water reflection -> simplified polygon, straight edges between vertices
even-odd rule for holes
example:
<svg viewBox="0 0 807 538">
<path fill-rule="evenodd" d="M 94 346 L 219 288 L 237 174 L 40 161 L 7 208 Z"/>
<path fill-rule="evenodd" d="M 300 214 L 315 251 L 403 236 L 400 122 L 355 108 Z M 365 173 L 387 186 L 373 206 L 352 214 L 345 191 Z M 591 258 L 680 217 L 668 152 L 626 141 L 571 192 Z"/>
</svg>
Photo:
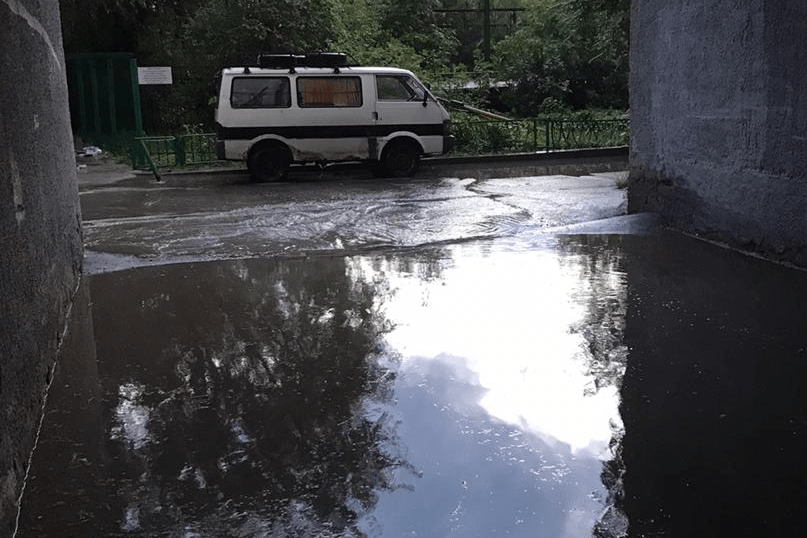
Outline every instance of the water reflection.
<svg viewBox="0 0 807 538">
<path fill-rule="evenodd" d="M 395 404 L 388 410 L 401 418 L 400 439 L 410 462 L 423 472 L 413 492 L 401 491 L 383 495 L 373 516 L 390 535 L 445 536 L 487 536 L 501 534 L 520 536 L 591 536 L 609 503 L 609 494 L 601 480 L 603 462 L 612 460 L 621 428 L 618 411 L 618 389 L 626 355 L 619 332 L 624 324 L 626 285 L 619 246 L 606 243 L 594 247 L 577 241 L 566 248 L 555 244 L 551 250 L 499 248 L 486 244 L 456 246 L 445 252 L 439 278 L 422 278 L 434 272 L 411 263 L 403 273 L 397 258 L 353 259 L 353 271 L 363 279 L 387 281 L 393 293 L 383 301 L 385 315 L 395 326 L 385 339 L 402 355 Z M 619 534 L 625 520 L 609 516 L 608 528 Z"/>
<path fill-rule="evenodd" d="M 600 455 L 607 447 L 613 434 L 608 421 L 618 421 L 616 392 L 626 356 L 620 333 L 624 321 L 626 286 L 619 250 L 606 244 L 598 247 L 607 263 L 592 261 L 599 254 L 579 243 L 576 251 L 514 251 L 498 251 L 492 255 L 485 246 L 465 246 L 452 248 L 450 262 L 444 265 L 439 279 L 421 279 L 422 271 L 399 272 L 393 259 L 389 268 L 372 259 L 374 266 L 359 269 L 364 278 L 381 273 L 395 294 L 385 300 L 385 315 L 395 326 L 385 338 L 402 356 L 404 372 L 411 361 L 447 355 L 463 357 L 486 391 L 479 403 L 490 416 L 568 445 L 573 452 Z"/>
<path fill-rule="evenodd" d="M 68 432 L 58 424 L 75 421 L 60 397 L 94 398 L 80 377 L 70 375 L 71 363 L 92 364 L 95 358 L 85 347 L 63 361 L 44 431 L 56 434 L 42 439 L 23 511 L 23 536 L 61 536 L 65 527 L 80 535 L 260 536 L 278 528 L 291 535 L 358 536 L 357 519 L 376 505 L 379 491 L 394 489 L 393 470 L 409 465 L 395 454 L 394 424 L 384 415 L 370 416 L 363 408 L 390 397 L 395 374 L 375 359 L 385 351 L 381 337 L 389 327 L 374 305 L 373 286 L 347 280 L 343 261 L 323 260 L 304 263 L 239 262 L 154 268 L 94 277 L 92 283 L 94 332 L 83 339 L 97 348 L 98 372 L 87 384 L 101 387 L 101 408 Z M 75 490 L 89 492 L 85 497 L 74 499 Z"/>
<path fill-rule="evenodd" d="M 591 382 L 586 388 L 587 394 L 596 394 L 601 390 L 620 391 L 628 360 L 628 347 L 625 342 L 625 325 L 628 301 L 628 283 L 627 262 L 623 244 L 634 238 L 622 235 L 582 235 L 578 236 L 560 236 L 558 248 L 567 255 L 562 260 L 571 259 L 577 262 L 568 267 L 569 271 L 578 266 L 580 273 L 578 299 L 585 301 L 587 305 L 583 319 L 572 325 L 572 330 L 584 337 L 584 356 Z M 615 538 L 627 535 L 628 521 L 623 508 L 624 493 L 623 482 L 625 468 L 622 456 L 622 443 L 624 428 L 621 424 L 611 420 L 612 436 L 609 443 L 609 457 L 604 461 L 600 478 L 606 490 L 604 501 L 605 506 L 594 527 L 593 535 L 599 538 Z"/>
<path fill-rule="evenodd" d="M 23 508 L 22 536 L 63 536 L 65 528 L 78 535 L 131 536 L 537 536 L 619 536 L 626 524 L 617 502 L 621 477 L 619 391 L 627 354 L 623 334 L 628 292 L 622 243 L 617 239 L 561 238 L 539 246 L 487 242 L 372 256 L 216 262 L 147 268 L 95 276 L 83 290 L 90 322 L 75 330 L 77 346 L 61 363 Z"/>
<path fill-rule="evenodd" d="M 807 421 L 800 381 L 807 377 L 807 273 L 776 266 L 667 232 L 648 236 L 572 236 L 473 243 L 375 256 L 217 262 L 147 268 L 96 276 L 83 284 L 49 399 L 44 426 L 23 501 L 20 536 L 178 536 L 189 537 L 338 536 L 342 537 L 453 536 L 748 536 L 795 535 L 802 528 Z"/>
</svg>

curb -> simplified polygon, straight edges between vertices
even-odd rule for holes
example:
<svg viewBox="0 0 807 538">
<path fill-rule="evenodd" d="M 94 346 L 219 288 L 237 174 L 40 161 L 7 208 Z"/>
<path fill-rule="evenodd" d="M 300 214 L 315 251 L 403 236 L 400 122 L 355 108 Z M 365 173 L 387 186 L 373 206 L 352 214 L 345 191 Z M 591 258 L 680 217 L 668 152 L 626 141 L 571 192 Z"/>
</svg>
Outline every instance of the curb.
<svg viewBox="0 0 807 538">
<path fill-rule="evenodd" d="M 572 163 L 582 160 L 615 160 L 624 159 L 626 166 L 629 153 L 628 145 L 610 148 L 592 148 L 511 154 L 451 157 L 429 157 L 421 160 L 421 167 L 452 167 L 470 165 L 504 165 L 504 167 L 525 166 L 548 163 Z M 171 169 L 160 171 L 160 177 L 171 176 L 215 175 L 224 174 L 248 174 L 245 166 L 216 166 L 204 168 L 175 170 Z M 366 163 L 349 162 L 351 163 L 333 163 L 328 165 L 323 169 L 313 165 L 295 166 L 294 171 L 320 172 L 324 170 L 330 172 L 337 173 L 355 170 L 363 170 L 367 168 Z M 136 176 L 153 176 L 152 171 L 135 169 L 131 173 Z"/>
</svg>

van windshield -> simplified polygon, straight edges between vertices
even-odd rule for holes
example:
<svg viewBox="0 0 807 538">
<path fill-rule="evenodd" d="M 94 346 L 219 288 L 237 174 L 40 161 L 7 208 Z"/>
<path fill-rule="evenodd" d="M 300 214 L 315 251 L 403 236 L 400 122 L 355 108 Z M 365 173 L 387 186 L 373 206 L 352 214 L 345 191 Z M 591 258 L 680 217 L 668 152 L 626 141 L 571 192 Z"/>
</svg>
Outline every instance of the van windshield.
<svg viewBox="0 0 807 538">
<path fill-rule="evenodd" d="M 230 99 L 232 108 L 290 108 L 290 85 L 288 77 L 235 77 L 232 83 Z"/>
<path fill-rule="evenodd" d="M 379 100 L 408 101 L 419 101 L 424 99 L 425 90 L 420 83 L 410 76 L 406 75 L 378 75 L 376 78 L 377 91 Z"/>
</svg>

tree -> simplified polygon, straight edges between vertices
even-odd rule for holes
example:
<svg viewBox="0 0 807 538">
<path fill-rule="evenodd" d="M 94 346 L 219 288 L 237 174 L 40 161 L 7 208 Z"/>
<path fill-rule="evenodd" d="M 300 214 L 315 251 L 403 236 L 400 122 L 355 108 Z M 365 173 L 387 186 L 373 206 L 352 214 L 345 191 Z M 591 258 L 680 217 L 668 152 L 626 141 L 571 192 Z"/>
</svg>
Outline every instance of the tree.
<svg viewBox="0 0 807 538">
<path fill-rule="evenodd" d="M 418 71 L 423 61 L 423 56 L 412 47 L 402 42 L 394 36 L 393 32 L 382 27 L 383 14 L 380 4 L 371 0 L 335 0 L 336 12 L 333 38 L 329 42 L 330 49 L 347 53 L 351 62 L 364 65 L 393 65 Z"/>
<path fill-rule="evenodd" d="M 145 14 L 141 3 L 137 0 L 60 0 L 60 7 L 65 53 L 131 51 L 131 44 L 136 41 L 138 33 L 143 23 Z"/>
<path fill-rule="evenodd" d="M 520 8 L 518 29 L 507 34 L 503 28 L 493 27 L 492 41 L 496 43 L 490 63 L 479 58 L 481 43 L 481 15 L 472 4 L 447 0 L 173 0 L 61 0 L 66 52 L 134 52 L 140 65 L 170 65 L 175 69 L 172 87 L 143 89 L 144 109 L 156 117 L 145 122 L 148 132 L 176 132 L 186 125 L 212 127 L 213 115 L 209 104 L 216 94 L 214 78 L 223 66 L 253 65 L 259 52 L 335 50 L 348 53 L 351 61 L 359 64 L 391 65 L 411 69 L 427 80 L 444 79 L 447 73 L 467 81 L 467 70 L 485 73 L 476 79 L 486 89 L 485 79 L 511 82 L 511 88 L 496 98 L 498 108 L 510 114 L 530 116 L 547 110 L 547 105 L 578 109 L 589 107 L 627 108 L 628 36 L 628 0 L 491 0 L 491 8 Z M 446 9 L 468 9 L 459 15 Z"/>
<path fill-rule="evenodd" d="M 155 21 L 146 29 L 139 43 L 138 58 L 147 58 L 152 65 L 171 65 L 174 69 L 174 83 L 170 91 L 150 90 L 155 96 L 144 95 L 144 108 L 151 100 L 161 113 L 157 123 L 163 130 L 178 131 L 184 126 L 203 125 L 208 129 L 212 128 L 213 115 L 210 104 L 217 92 L 215 78 L 220 69 L 227 66 L 254 65 L 259 54 L 268 52 L 289 51 L 324 50 L 333 36 L 335 14 L 331 0 L 278 0 L 271 2 L 251 0 L 199 0 L 197 8 L 190 12 L 176 10 Z"/>
<path fill-rule="evenodd" d="M 105 501 L 88 508 L 96 517 L 78 521 L 73 533 L 88 529 L 107 536 L 119 531 L 121 514 L 137 513 L 122 524 L 137 537 L 161 533 L 189 535 L 202 530 L 210 536 L 258 536 L 276 529 L 295 529 L 304 536 L 363 536 L 357 521 L 372 511 L 381 493 L 401 487 L 396 471 L 412 469 L 402 456 L 392 419 L 369 409 L 392 398 L 395 379 L 394 360 L 382 340 L 390 326 L 376 300 L 381 284 L 353 277 L 344 259 L 325 258 L 302 261 L 246 260 L 162 267 L 130 275 L 142 284 L 128 287 L 112 305 L 116 315 L 98 309 L 95 328 L 104 406 L 98 417 L 106 439 L 85 449 L 103 462 L 98 494 L 85 502 Z M 127 338 L 105 337 L 105 328 L 114 328 L 122 308 L 127 314 Z M 98 278 L 93 291 L 102 294 L 121 282 L 115 278 Z M 48 495 L 66 498 L 76 495 L 67 479 Z M 72 466 L 67 473 L 97 473 L 93 466 Z M 83 505 L 69 507 L 73 519 Z"/>
<path fill-rule="evenodd" d="M 379 3 L 382 13 L 381 27 L 390 33 L 404 44 L 411 47 L 423 57 L 421 68 L 427 71 L 437 73 L 449 67 L 455 51 L 458 47 L 458 42 L 452 30 L 438 26 L 438 18 L 435 10 L 440 4 L 439 0 L 383 0 Z"/>
<path fill-rule="evenodd" d="M 499 76 L 514 83 L 508 103 L 520 114 L 533 115 L 543 111 L 546 103 L 560 103 L 574 109 L 592 107 L 627 108 L 628 38 L 628 0 L 534 0 L 527 7 L 527 25 L 496 45 L 494 57 L 494 67 Z"/>
</svg>

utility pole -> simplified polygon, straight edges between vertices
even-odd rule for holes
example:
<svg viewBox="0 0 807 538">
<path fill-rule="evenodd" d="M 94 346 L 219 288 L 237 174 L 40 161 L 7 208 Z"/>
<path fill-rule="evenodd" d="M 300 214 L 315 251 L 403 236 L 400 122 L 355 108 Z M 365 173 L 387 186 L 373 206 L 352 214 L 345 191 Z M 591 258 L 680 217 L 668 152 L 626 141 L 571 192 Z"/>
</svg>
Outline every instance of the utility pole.
<svg viewBox="0 0 807 538">
<path fill-rule="evenodd" d="M 491 24 L 490 9 L 490 0 L 483 0 L 483 54 L 486 61 L 490 61 L 491 45 L 490 41 L 491 35 L 490 28 Z"/>
</svg>

